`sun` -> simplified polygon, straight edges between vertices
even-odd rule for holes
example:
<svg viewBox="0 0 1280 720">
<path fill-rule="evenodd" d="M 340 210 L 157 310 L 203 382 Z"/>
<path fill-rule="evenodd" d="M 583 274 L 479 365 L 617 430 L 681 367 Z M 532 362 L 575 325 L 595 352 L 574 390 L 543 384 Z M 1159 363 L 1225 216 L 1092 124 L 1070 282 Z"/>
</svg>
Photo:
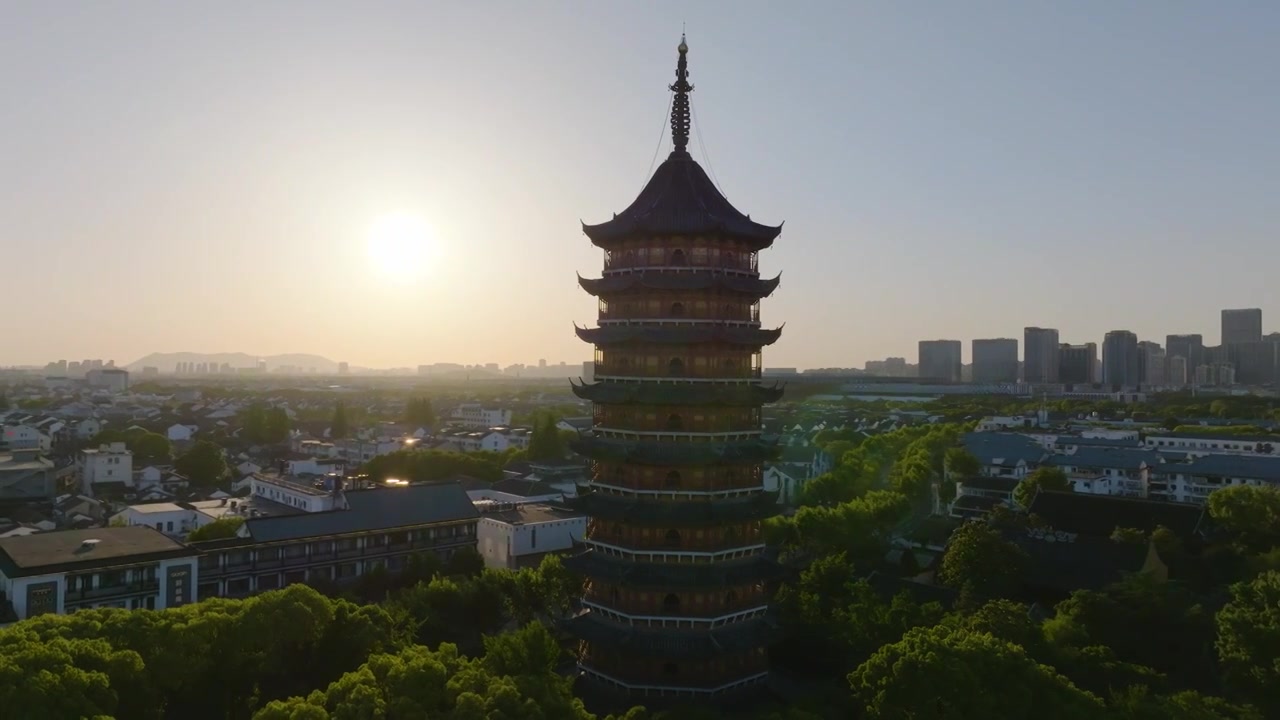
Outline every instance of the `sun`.
<svg viewBox="0 0 1280 720">
<path fill-rule="evenodd" d="M 402 280 L 412 278 L 425 270 L 432 241 L 432 230 L 422 218 L 408 213 L 392 213 L 376 218 L 369 229 L 367 237 L 367 254 L 371 264 L 381 275 Z"/>
</svg>

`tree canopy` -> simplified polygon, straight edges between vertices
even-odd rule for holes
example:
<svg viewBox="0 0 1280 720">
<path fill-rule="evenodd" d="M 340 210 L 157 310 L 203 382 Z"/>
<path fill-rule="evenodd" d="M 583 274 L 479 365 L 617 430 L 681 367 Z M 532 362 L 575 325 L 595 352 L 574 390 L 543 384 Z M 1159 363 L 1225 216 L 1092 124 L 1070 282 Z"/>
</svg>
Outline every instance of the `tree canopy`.
<svg viewBox="0 0 1280 720">
<path fill-rule="evenodd" d="M 335 439 L 341 439 L 347 437 L 350 431 L 345 404 L 342 400 L 337 400 L 335 404 L 333 417 L 330 424 L 329 433 L 330 438 Z"/>
<path fill-rule="evenodd" d="M 1280 717 L 1280 695 L 1276 692 L 1280 685 L 1280 572 L 1269 571 L 1248 582 L 1237 583 L 1230 588 L 1230 600 L 1216 615 L 1217 635 L 1216 647 L 1227 685 L 1240 699 L 1252 702 L 1269 717 Z"/>
<path fill-rule="evenodd" d="M 405 416 L 406 422 L 412 425 L 432 428 L 436 423 L 436 415 L 430 399 L 426 397 L 410 398 L 406 403 Z"/>
<path fill-rule="evenodd" d="M 196 442 L 190 449 L 178 457 L 174 464 L 175 470 L 183 475 L 196 485 L 207 486 L 216 485 L 225 478 L 228 468 L 222 448 L 210 441 L 202 440 Z"/>
<path fill-rule="evenodd" d="M 236 537 L 239 530 L 244 523 L 244 517 L 224 517 L 202 526 L 192 531 L 186 538 L 188 542 L 196 542 L 221 539 L 227 539 Z"/>
<path fill-rule="evenodd" d="M 134 428 L 129 430 L 116 430 L 110 429 L 102 430 L 89 441 L 89 445 L 95 447 L 122 441 L 132 453 L 136 462 L 167 462 L 172 456 L 172 445 L 166 436 L 140 428 Z"/>
<path fill-rule="evenodd" d="M 1072 485 L 1065 472 L 1059 468 L 1050 466 L 1043 466 L 1028 474 L 1015 488 L 1013 494 L 1014 501 L 1022 508 L 1027 508 L 1040 490 L 1059 491 L 1072 491 Z"/>
</svg>

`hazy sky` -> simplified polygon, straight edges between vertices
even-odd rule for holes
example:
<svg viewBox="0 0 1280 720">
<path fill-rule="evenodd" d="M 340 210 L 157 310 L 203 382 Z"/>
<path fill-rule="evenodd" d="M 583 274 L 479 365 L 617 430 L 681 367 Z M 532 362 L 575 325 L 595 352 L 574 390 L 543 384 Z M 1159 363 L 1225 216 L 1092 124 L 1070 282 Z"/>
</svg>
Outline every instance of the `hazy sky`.
<svg viewBox="0 0 1280 720">
<path fill-rule="evenodd" d="M 152 351 L 312 352 L 369 366 L 587 359 L 591 353 L 571 329 L 594 321 L 596 303 L 576 286 L 575 273 L 598 276 L 603 257 L 580 232 L 579 219 L 598 223 L 630 203 L 646 178 L 667 103 L 681 25 L 687 21 L 694 107 L 715 176 L 732 202 L 759 222 L 787 222 L 775 247 L 761 255 L 763 272 L 784 271 L 781 289 L 763 305 L 767 324 L 787 323 L 781 342 L 766 351 L 766 366 L 851 366 L 892 354 L 915 360 L 917 339 L 943 337 L 977 337 L 1020 336 L 1023 325 L 1058 326 L 1064 342 L 1101 341 L 1104 331 L 1121 327 L 1160 341 L 1169 332 L 1202 332 L 1216 343 L 1219 308 L 1262 306 L 1266 331 L 1280 329 L 1280 92 L 1280 4 L 1183 2 L 576 3 L 530 2 L 9 2 L 0 3 L 0 261 L 6 301 L 0 324 L 0 364 L 102 356 L 124 363 Z M 428 266 L 406 283 L 369 262 L 365 236 L 376 218 L 393 212 L 417 214 L 435 230 Z"/>
</svg>

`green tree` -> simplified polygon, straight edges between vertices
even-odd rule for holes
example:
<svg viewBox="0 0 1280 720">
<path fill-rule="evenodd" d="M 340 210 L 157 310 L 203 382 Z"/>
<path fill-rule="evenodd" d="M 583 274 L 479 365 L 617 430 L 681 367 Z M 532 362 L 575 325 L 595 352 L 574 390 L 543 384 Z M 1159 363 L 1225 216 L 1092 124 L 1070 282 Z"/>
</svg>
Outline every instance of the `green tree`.
<svg viewBox="0 0 1280 720">
<path fill-rule="evenodd" d="M 942 626 L 911 630 L 898 642 L 881 648 L 849 676 L 848 681 L 858 704 L 865 709 L 865 717 L 875 720 L 921 720 L 927 718 L 969 718 L 987 720 L 1035 718 L 1046 720 L 1082 720 L 1099 717 L 1104 709 L 1099 698 L 1081 690 L 1053 669 L 1030 658 L 1022 647 L 985 634 Z"/>
<path fill-rule="evenodd" d="M 964 479 L 977 476 L 981 470 L 981 464 L 977 457 L 963 447 L 955 447 L 947 449 L 945 463 L 948 476 L 954 479 Z"/>
<path fill-rule="evenodd" d="M 1147 541 L 1147 534 L 1140 530 L 1135 528 L 1117 527 L 1113 531 L 1110 538 L 1113 542 L 1124 544 L 1145 544 Z"/>
<path fill-rule="evenodd" d="M 224 517 L 200 527 L 188 534 L 187 542 L 195 542 L 231 538 L 236 537 L 240 528 L 244 523 L 244 517 Z"/>
<path fill-rule="evenodd" d="M 967 522 L 952 534 L 942 561 L 939 578 L 944 584 L 960 590 L 972 602 L 993 598 L 1007 597 L 1015 591 L 1028 561 L 1026 554 L 1014 544 L 1004 539 L 998 531 L 981 522 Z"/>
<path fill-rule="evenodd" d="M 340 400 L 335 403 L 335 405 L 333 417 L 330 424 L 329 433 L 330 438 L 335 439 L 341 439 L 347 437 L 349 433 L 348 421 L 344 402 Z"/>
<path fill-rule="evenodd" d="M 193 483 L 200 486 L 213 486 L 222 481 L 226 475 L 228 470 L 223 451 L 219 446 L 209 441 L 202 440 L 195 443 L 188 451 L 177 458 L 174 464 L 175 470 L 186 477 Z"/>
<path fill-rule="evenodd" d="M 265 420 L 264 441 L 271 444 L 279 444 L 285 442 L 289 436 L 291 422 L 286 411 L 282 408 L 272 408 L 266 412 Z"/>
<path fill-rule="evenodd" d="M 127 439 L 127 443 L 136 458 L 144 461 L 163 462 L 170 460 L 172 452 L 172 445 L 166 436 L 157 433 L 144 431 L 139 433 L 130 435 Z"/>
<path fill-rule="evenodd" d="M 1218 490 L 1210 494 L 1208 500 L 1209 514 L 1218 525 L 1233 535 L 1242 546 L 1257 551 L 1264 551 L 1280 544 L 1280 489 L 1270 486 L 1235 485 Z"/>
<path fill-rule="evenodd" d="M 532 462 L 545 461 L 551 461 L 563 459 L 566 449 L 565 440 L 557 427 L 557 421 L 555 417 L 547 412 L 535 418 L 527 452 L 527 459 Z"/>
<path fill-rule="evenodd" d="M 4 391 L 0 391 L 0 411 L 7 410 L 11 407 L 6 394 Z"/>
<path fill-rule="evenodd" d="M 410 399 L 406 404 L 405 419 L 409 424 L 430 428 L 436 424 L 436 416 L 430 398 L 424 397 Z"/>
<path fill-rule="evenodd" d="M 1059 468 L 1050 466 L 1045 466 L 1037 469 L 1031 473 L 1016 486 L 1013 493 L 1013 499 L 1020 507 L 1027 508 L 1035 496 L 1040 490 L 1058 491 L 1072 491 L 1072 486 L 1064 471 Z"/>
<path fill-rule="evenodd" d="M 1238 583 L 1230 587 L 1230 600 L 1216 615 L 1217 637 L 1216 646 L 1227 687 L 1241 699 L 1252 702 L 1268 717 L 1280 717 L 1280 672 L 1280 571 L 1269 571 L 1246 583 Z"/>
</svg>

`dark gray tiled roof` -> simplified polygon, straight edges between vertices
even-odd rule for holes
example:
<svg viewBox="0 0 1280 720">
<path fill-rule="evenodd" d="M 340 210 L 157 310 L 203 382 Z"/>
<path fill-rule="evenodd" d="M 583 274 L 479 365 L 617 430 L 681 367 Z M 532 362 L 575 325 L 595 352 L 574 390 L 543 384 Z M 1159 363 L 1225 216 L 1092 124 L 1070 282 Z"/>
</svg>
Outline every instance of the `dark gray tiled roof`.
<svg viewBox="0 0 1280 720">
<path fill-rule="evenodd" d="M 965 435 L 963 441 L 964 447 L 984 465 L 992 465 L 999 461 L 1005 465 L 1016 464 L 1020 459 L 1030 465 L 1038 464 L 1046 453 L 1043 447 L 1030 438 L 1019 434 L 991 432 L 973 432 Z"/>
<path fill-rule="evenodd" d="M 197 555 L 195 550 L 184 546 L 154 529 L 146 526 L 133 526 L 57 531 L 0 539 L 0 569 L 10 578 L 127 563 Z M 85 541 L 98 541 L 86 547 Z"/>
<path fill-rule="evenodd" d="M 255 541 L 266 542 L 351 533 L 478 518 L 478 513 L 460 483 L 451 482 L 392 488 L 347 491 L 348 509 L 279 517 L 256 518 L 246 521 L 246 527 Z"/>
<path fill-rule="evenodd" d="M 1182 503 L 1161 502 L 1142 499 L 1071 492 L 1039 491 L 1033 499 L 1028 511 L 1056 530 L 1106 538 L 1118 527 L 1133 528 L 1149 533 L 1160 526 L 1164 526 L 1185 539 L 1195 533 L 1204 514 L 1204 507 Z"/>
<path fill-rule="evenodd" d="M 1150 466 L 1158 464 L 1163 460 L 1158 453 L 1150 450 L 1098 447 L 1081 447 L 1075 453 L 1068 455 L 1054 455 L 1047 460 L 1047 464 L 1060 467 L 1064 466 L 1094 468 L 1109 468 L 1131 470 L 1137 470 L 1144 464 Z"/>
<path fill-rule="evenodd" d="M 1163 475 L 1180 473 L 1184 474 L 1253 479 L 1280 482 L 1280 457 L 1216 454 L 1191 458 L 1188 462 L 1164 464 L 1154 471 Z"/>
</svg>

